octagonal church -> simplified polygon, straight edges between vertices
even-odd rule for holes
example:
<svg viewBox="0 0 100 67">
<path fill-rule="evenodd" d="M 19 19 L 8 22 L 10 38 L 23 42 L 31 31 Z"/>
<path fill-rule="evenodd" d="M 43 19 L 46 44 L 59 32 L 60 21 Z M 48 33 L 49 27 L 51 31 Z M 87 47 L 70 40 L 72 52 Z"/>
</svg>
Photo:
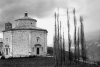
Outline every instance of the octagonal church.
<svg viewBox="0 0 100 67">
<path fill-rule="evenodd" d="M 32 55 L 33 57 L 33 55 L 42 56 L 46 56 L 47 52 L 47 31 L 48 30 L 39 28 L 36 26 L 37 20 L 35 19 L 31 19 L 33 18 L 28 17 L 28 13 L 26 11 L 24 17 L 20 18 L 15 20 L 15 26 L 16 27 L 12 28 L 12 24 L 8 22 L 9 23 L 5 23 L 5 30 L 3 32 L 3 54 L 6 58 L 13 57 L 23 57 Z"/>
</svg>

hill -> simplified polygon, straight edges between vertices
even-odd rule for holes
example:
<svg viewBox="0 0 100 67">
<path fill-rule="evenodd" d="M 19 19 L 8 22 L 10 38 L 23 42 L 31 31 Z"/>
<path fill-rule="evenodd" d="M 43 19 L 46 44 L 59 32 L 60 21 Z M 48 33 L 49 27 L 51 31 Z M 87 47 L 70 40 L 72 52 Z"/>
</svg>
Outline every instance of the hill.
<svg viewBox="0 0 100 67">
<path fill-rule="evenodd" d="M 52 56 L 53 56 L 53 47 L 47 47 L 47 53 Z M 67 51 L 65 51 L 65 52 L 65 53 L 67 57 L 69 52 Z"/>
<path fill-rule="evenodd" d="M 97 31 L 89 32 L 90 33 L 85 33 L 85 37 L 87 48 L 87 53 L 90 60 L 99 61 L 100 61 L 100 51 L 99 53 L 100 49 L 100 30 L 95 30 Z"/>
<path fill-rule="evenodd" d="M 100 61 L 100 51 L 99 53 L 100 49 L 100 43 L 97 41 L 99 40 L 95 41 L 92 41 L 88 47 L 87 49 L 88 55 L 90 60 L 99 61 Z"/>
</svg>

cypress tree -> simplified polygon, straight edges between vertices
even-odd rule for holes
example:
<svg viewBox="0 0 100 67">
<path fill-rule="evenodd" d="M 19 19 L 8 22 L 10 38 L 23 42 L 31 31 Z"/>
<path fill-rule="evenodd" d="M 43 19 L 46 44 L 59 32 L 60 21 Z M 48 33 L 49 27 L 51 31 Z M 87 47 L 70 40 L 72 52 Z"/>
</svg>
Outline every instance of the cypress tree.
<svg viewBox="0 0 100 67">
<path fill-rule="evenodd" d="M 79 48 L 80 40 L 79 30 L 79 26 L 78 28 L 77 37 L 78 35 L 77 42 L 77 56 L 78 62 L 79 64 L 80 56 L 80 46 Z"/>
<path fill-rule="evenodd" d="M 75 60 L 77 60 L 76 49 L 77 46 L 75 45 L 77 44 L 76 41 L 76 20 L 75 11 L 75 7 L 73 11 L 74 19 L 74 44 L 75 48 L 74 52 Z"/>
<path fill-rule="evenodd" d="M 72 58 L 71 51 L 71 41 L 70 28 L 69 19 L 68 8 L 67 10 L 67 20 L 68 32 L 68 40 L 69 48 L 68 46 L 69 54 L 68 58 L 69 60 L 71 65 Z"/>
<path fill-rule="evenodd" d="M 81 29 L 81 54 L 83 61 L 83 63 L 86 59 L 86 47 L 84 34 L 84 28 L 83 21 L 83 17 L 81 15 L 80 17 Z"/>
</svg>

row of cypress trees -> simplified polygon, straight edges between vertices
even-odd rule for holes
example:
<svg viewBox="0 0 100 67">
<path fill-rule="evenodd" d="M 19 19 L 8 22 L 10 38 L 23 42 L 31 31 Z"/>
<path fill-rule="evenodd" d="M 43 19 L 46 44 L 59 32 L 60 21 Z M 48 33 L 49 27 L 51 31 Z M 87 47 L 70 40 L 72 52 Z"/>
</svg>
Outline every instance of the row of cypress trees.
<svg viewBox="0 0 100 67">
<path fill-rule="evenodd" d="M 54 48 L 53 53 L 54 51 L 55 66 L 56 67 L 60 66 L 60 67 L 64 65 L 65 65 L 67 60 L 70 62 L 70 65 L 71 65 L 71 62 L 74 60 L 76 63 L 79 62 L 79 61 L 81 57 L 84 62 L 86 59 L 86 47 L 84 33 L 84 31 L 83 18 L 84 17 L 80 16 L 80 27 L 77 27 L 77 23 L 75 13 L 75 9 L 73 10 L 74 20 L 74 44 L 75 50 L 74 48 L 74 53 L 72 54 L 71 50 L 72 42 L 70 32 L 70 28 L 69 17 L 69 13 L 67 8 L 67 20 L 68 34 L 68 46 L 69 44 L 68 48 L 68 52 L 69 50 L 68 55 L 68 59 L 65 57 L 67 57 L 65 53 L 65 40 L 64 36 L 65 38 L 64 34 L 64 30 L 62 30 L 62 23 L 59 19 L 59 10 L 58 8 L 58 13 L 56 13 L 54 14 L 55 18 L 55 28 L 54 32 L 55 30 L 54 37 Z"/>
<path fill-rule="evenodd" d="M 54 58 L 55 58 L 55 66 L 57 66 L 57 67 L 60 66 L 60 67 L 65 64 L 65 40 L 64 40 L 64 30 L 63 33 L 61 33 L 62 32 L 62 24 L 61 24 L 61 21 L 59 21 L 59 13 L 55 13 Z M 63 34 L 63 35 L 62 35 Z"/>
<path fill-rule="evenodd" d="M 77 27 L 77 23 L 75 13 L 75 9 L 73 10 L 74 18 L 74 47 L 75 45 L 74 56 L 75 56 L 74 60 L 77 60 L 79 63 L 80 58 L 81 59 L 84 61 L 82 62 L 86 61 L 87 57 L 86 52 L 86 45 L 85 40 L 84 31 L 83 18 L 84 17 L 80 16 L 80 25 L 81 26 Z"/>
</svg>

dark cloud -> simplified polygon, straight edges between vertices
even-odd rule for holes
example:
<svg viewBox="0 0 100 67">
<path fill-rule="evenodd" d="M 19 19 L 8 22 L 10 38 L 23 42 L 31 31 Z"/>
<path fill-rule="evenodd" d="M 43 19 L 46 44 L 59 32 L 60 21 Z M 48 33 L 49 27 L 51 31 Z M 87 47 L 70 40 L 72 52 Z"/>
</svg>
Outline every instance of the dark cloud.
<svg viewBox="0 0 100 67">
<path fill-rule="evenodd" d="M 17 19 L 23 16 L 24 12 L 27 11 L 28 11 L 29 15 L 33 17 L 42 18 L 47 16 L 51 14 L 52 11 L 56 8 L 60 6 L 61 7 L 65 7 L 66 3 L 67 3 L 66 0 L 0 0 L 0 27 L 1 29 L 4 25 L 4 23 L 8 22 L 8 21 L 13 23 L 15 19 Z"/>
<path fill-rule="evenodd" d="M 1 9 L 0 14 L 0 28 L 4 27 L 4 23 L 9 22 L 7 21 L 11 22 L 15 22 L 13 21 L 18 18 L 23 16 L 23 14 L 25 11 L 29 11 L 28 12 L 30 16 L 38 17 L 42 18 L 40 17 L 44 17 L 48 14 L 49 15 L 48 13 L 51 11 L 52 11 L 55 6 L 55 5 L 53 0 L 49 1 L 51 0 L 1 0 L 0 3 L 0 11 Z"/>
<path fill-rule="evenodd" d="M 40 0 L 42 1 L 38 0 L 23 0 L 17 1 L 19 0 L 15 1 L 17 0 L 11 0 L 7 1 L 7 0 L 6 1 L 4 0 L 5 2 L 6 3 L 3 2 L 5 6 L 6 7 L 2 6 L 4 7 L 3 9 L 1 5 L 2 12 L 0 13 L 2 13 L 1 16 L 4 17 L 6 16 L 8 18 L 9 17 L 10 19 L 11 15 L 13 18 L 14 16 L 17 17 L 26 11 L 27 11 L 31 14 L 29 15 L 33 15 L 37 17 L 41 17 L 45 16 L 45 13 L 47 13 L 51 11 L 52 11 L 55 6 L 55 2 L 52 0 Z"/>
<path fill-rule="evenodd" d="M 0 0 L 0 8 L 4 8 L 16 3 L 17 4 L 18 2 L 19 4 L 21 0 L 20 1 L 18 0 Z"/>
</svg>

